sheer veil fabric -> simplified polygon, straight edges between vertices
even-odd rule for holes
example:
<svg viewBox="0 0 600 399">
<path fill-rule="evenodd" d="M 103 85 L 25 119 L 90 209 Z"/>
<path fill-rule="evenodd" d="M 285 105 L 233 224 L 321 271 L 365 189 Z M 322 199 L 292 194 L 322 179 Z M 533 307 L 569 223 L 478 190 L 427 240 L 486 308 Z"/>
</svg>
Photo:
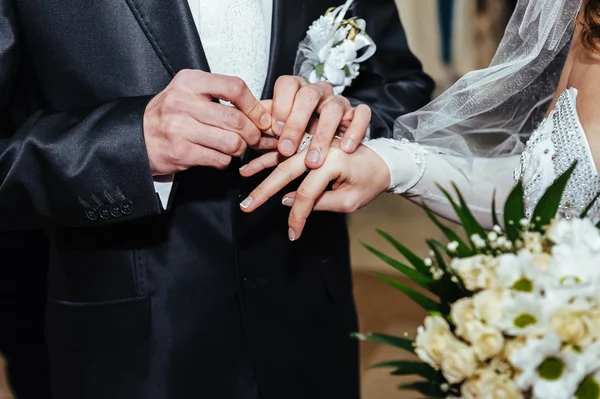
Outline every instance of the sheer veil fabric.
<svg viewBox="0 0 600 399">
<path fill-rule="evenodd" d="M 474 157 L 488 158 L 515 155 L 522 153 L 525 142 L 541 121 L 555 93 L 568 52 L 577 16 L 582 4 L 582 0 L 519 0 L 519 1 L 490 67 L 468 73 L 439 97 L 420 110 L 397 119 L 394 129 L 394 138 L 415 142 L 438 154 L 447 155 L 446 159 L 462 173 L 469 176 Z"/>
</svg>

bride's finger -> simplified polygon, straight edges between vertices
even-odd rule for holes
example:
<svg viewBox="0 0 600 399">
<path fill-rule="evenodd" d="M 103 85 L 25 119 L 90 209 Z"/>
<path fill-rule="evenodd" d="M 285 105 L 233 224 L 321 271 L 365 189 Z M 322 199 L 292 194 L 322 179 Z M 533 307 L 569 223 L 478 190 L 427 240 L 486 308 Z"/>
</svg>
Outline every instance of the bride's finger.
<svg viewBox="0 0 600 399">
<path fill-rule="evenodd" d="M 276 166 L 285 160 L 285 157 L 280 154 L 276 151 L 272 151 L 264 154 L 245 165 L 240 168 L 240 174 L 245 177 L 250 177 L 266 169 L 271 168 Z"/>
<path fill-rule="evenodd" d="M 324 166 L 320 168 L 312 170 L 307 176 L 299 187 L 295 194 L 293 203 L 288 220 L 289 228 L 288 234 L 290 241 L 295 241 L 301 237 L 307 219 L 312 212 L 316 201 L 322 196 L 330 182 L 338 178 L 340 173 L 334 168 Z"/>
<path fill-rule="evenodd" d="M 240 205 L 241 209 L 245 212 L 251 212 L 264 204 L 267 200 L 280 191 L 290 183 L 305 173 L 307 169 L 304 164 L 304 153 L 300 153 L 295 155 L 282 163 L 256 188 L 250 194 Z M 243 172 L 251 166 L 249 166 L 242 171 Z"/>
<path fill-rule="evenodd" d="M 268 151 L 276 149 L 278 146 L 278 138 L 263 135 L 257 145 L 252 147 L 254 149 L 258 151 Z"/>
</svg>

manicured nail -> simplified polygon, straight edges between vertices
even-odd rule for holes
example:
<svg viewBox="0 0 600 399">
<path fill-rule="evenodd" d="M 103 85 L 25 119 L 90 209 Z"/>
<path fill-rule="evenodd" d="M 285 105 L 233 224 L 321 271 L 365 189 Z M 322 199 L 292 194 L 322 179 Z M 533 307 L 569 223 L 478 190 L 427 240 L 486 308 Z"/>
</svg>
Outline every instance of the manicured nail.
<svg viewBox="0 0 600 399">
<path fill-rule="evenodd" d="M 282 204 L 285 206 L 292 207 L 295 201 L 296 200 L 292 197 L 287 197 L 282 200 Z"/>
<path fill-rule="evenodd" d="M 349 138 L 346 138 L 342 141 L 341 145 L 344 150 L 353 150 L 355 147 L 355 142 L 353 139 Z"/>
<path fill-rule="evenodd" d="M 285 154 L 293 154 L 295 150 L 295 147 L 293 142 L 289 140 L 283 140 L 279 145 L 281 151 Z"/>
<path fill-rule="evenodd" d="M 238 171 L 242 171 L 247 168 L 248 164 L 244 165 L 238 169 L 240 170 Z"/>
<path fill-rule="evenodd" d="M 288 236 L 290 241 L 294 241 L 296 240 L 296 236 L 294 230 L 291 228 L 289 228 L 288 232 Z"/>
<path fill-rule="evenodd" d="M 271 117 L 269 114 L 265 113 L 260 119 L 261 126 L 270 126 L 271 124 Z"/>
<path fill-rule="evenodd" d="M 240 205 L 243 209 L 247 209 L 248 208 L 252 205 L 254 201 L 252 197 L 248 197 L 243 201 L 242 201 Z"/>
<path fill-rule="evenodd" d="M 315 150 L 311 150 L 308 154 L 307 156 L 307 160 L 312 163 L 319 163 L 320 159 L 320 155 L 319 151 Z"/>
<path fill-rule="evenodd" d="M 279 121 L 274 124 L 272 129 L 275 134 L 275 135 L 280 136 L 283 131 L 283 130 L 285 123 L 280 121 Z"/>
</svg>

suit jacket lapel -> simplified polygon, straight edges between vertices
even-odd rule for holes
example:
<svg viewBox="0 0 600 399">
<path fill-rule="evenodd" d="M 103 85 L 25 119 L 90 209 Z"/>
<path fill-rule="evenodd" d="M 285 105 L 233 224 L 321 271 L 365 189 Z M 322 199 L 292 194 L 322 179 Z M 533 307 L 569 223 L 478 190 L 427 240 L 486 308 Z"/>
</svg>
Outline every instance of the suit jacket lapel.
<svg viewBox="0 0 600 399">
<path fill-rule="evenodd" d="M 129 6 L 150 42 L 168 71 L 173 76 L 182 69 L 197 69 L 209 71 L 209 66 L 195 25 L 188 5 L 187 0 L 156 1 L 152 0 L 125 0 Z"/>
<path fill-rule="evenodd" d="M 268 74 L 263 92 L 263 98 L 272 98 L 273 92 L 273 87 L 276 81 L 281 75 L 292 74 L 295 59 L 299 44 L 304 37 L 309 26 L 302 26 L 307 24 L 306 19 L 306 1 L 298 0 L 273 0 L 273 18 L 271 38 L 271 44 Z"/>
</svg>

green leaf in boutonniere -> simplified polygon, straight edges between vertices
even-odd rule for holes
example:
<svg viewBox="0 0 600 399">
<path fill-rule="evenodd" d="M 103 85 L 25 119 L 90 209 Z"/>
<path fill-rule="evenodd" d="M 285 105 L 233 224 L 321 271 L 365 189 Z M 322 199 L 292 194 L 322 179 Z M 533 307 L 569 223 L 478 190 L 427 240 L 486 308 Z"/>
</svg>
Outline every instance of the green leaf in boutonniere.
<svg viewBox="0 0 600 399">
<path fill-rule="evenodd" d="M 355 333 L 351 335 L 360 340 L 364 341 L 368 341 L 382 344 L 398 348 L 414 354 L 415 350 L 414 347 L 414 341 L 404 338 L 396 337 L 383 334 L 365 334 Z"/>
<path fill-rule="evenodd" d="M 521 229 L 520 222 L 525 217 L 524 198 L 524 193 L 522 181 L 519 181 L 507 198 L 504 209 L 504 228 L 507 236 L 512 243 L 519 237 Z"/>
<path fill-rule="evenodd" d="M 348 65 L 345 65 L 343 69 L 344 73 L 345 73 L 345 77 L 349 78 L 353 75 L 352 74 Z"/>
<path fill-rule="evenodd" d="M 543 232 L 544 227 L 550 224 L 551 220 L 555 217 L 558 211 L 562 197 L 568 182 L 578 162 L 575 162 L 567 171 L 557 178 L 544 194 L 538 203 L 534 211 L 531 222 L 533 231 Z"/>
<path fill-rule="evenodd" d="M 416 270 L 411 267 L 407 266 L 392 258 L 388 256 L 368 245 L 363 243 L 363 246 L 369 251 L 376 256 L 381 260 L 388 264 L 401 273 L 414 282 L 418 285 L 427 290 L 431 290 L 433 286 L 434 280 Z"/>
<path fill-rule="evenodd" d="M 375 277 L 376 277 L 406 295 L 425 310 L 431 312 L 441 311 L 441 305 L 430 298 L 422 294 L 391 278 L 381 274 L 374 273 Z"/>
<path fill-rule="evenodd" d="M 324 63 L 320 63 L 316 65 L 315 66 L 315 73 L 316 73 L 318 77 L 322 77 L 325 73 L 325 65 Z"/>
</svg>

